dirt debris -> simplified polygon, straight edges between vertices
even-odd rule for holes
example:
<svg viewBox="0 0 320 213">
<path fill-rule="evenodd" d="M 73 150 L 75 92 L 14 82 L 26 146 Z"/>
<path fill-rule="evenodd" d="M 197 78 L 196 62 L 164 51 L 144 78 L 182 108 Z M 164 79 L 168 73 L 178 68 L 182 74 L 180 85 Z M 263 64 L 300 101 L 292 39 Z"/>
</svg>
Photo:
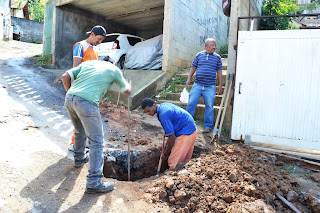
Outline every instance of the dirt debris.
<svg viewBox="0 0 320 213">
<path fill-rule="evenodd" d="M 278 193 L 285 197 L 289 197 L 296 207 L 303 212 L 311 212 L 298 201 L 299 186 L 296 180 L 291 179 L 287 171 L 283 169 L 282 164 L 274 156 L 267 153 L 256 151 L 248 146 L 224 145 L 218 149 L 207 154 L 203 154 L 199 157 L 190 161 L 181 171 L 168 171 L 161 177 L 146 186 L 148 195 L 145 197 L 158 205 L 169 205 L 172 212 L 291 212 L 283 203 L 275 199 L 275 193 Z"/>
</svg>

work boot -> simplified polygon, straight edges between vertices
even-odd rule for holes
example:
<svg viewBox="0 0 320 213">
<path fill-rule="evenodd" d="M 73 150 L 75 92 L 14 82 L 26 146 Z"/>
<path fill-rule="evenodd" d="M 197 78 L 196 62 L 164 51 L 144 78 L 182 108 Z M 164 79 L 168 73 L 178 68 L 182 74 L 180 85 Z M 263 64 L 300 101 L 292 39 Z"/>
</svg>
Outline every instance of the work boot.
<svg viewBox="0 0 320 213">
<path fill-rule="evenodd" d="M 86 188 L 85 193 L 89 194 L 100 193 L 104 193 L 112 191 L 114 188 L 114 183 L 110 182 L 102 182 L 98 187 L 94 188 Z"/>
<path fill-rule="evenodd" d="M 85 158 L 81 160 L 75 160 L 74 165 L 76 167 L 80 167 L 86 164 L 89 160 L 89 156 L 87 155 L 85 155 Z"/>
</svg>

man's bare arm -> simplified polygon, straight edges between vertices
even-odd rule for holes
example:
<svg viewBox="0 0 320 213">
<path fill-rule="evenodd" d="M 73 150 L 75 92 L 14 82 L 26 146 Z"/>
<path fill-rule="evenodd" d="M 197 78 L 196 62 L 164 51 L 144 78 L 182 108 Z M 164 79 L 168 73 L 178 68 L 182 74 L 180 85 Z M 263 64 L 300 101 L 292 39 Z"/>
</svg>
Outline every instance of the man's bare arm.
<svg viewBox="0 0 320 213">
<path fill-rule="evenodd" d="M 71 77 L 68 72 L 66 72 L 62 75 L 62 79 L 63 85 L 66 91 L 68 91 L 71 86 Z"/>
</svg>

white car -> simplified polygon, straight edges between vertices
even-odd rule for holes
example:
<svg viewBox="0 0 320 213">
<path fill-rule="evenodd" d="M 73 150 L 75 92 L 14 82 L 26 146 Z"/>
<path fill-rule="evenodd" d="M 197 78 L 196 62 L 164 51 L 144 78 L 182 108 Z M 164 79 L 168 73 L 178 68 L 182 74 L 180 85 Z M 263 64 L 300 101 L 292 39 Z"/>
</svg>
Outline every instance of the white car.
<svg viewBox="0 0 320 213">
<path fill-rule="evenodd" d="M 13 39 L 16 40 L 20 41 L 23 36 L 23 32 L 20 26 L 16 24 L 12 24 L 13 28 Z"/>
<path fill-rule="evenodd" d="M 137 43 L 146 40 L 142 38 L 137 36 L 126 34 L 117 33 L 113 33 L 111 34 L 107 34 L 103 42 L 99 45 L 97 45 L 97 49 L 99 57 L 99 59 L 103 59 L 106 55 L 114 59 L 120 68 L 124 68 L 125 56 L 126 54 L 129 49 Z"/>
</svg>

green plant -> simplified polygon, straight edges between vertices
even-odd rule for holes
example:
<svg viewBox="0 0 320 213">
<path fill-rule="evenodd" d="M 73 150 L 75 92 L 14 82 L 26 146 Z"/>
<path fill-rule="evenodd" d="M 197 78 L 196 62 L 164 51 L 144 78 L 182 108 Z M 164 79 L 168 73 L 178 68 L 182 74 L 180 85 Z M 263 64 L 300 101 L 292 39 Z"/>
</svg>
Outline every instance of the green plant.
<svg viewBox="0 0 320 213">
<path fill-rule="evenodd" d="M 45 8 L 44 5 L 44 1 L 42 0 L 29 0 L 28 3 L 28 8 L 30 16 L 30 19 L 35 21 L 42 22 L 43 24 L 44 20 L 44 12 Z"/>
<path fill-rule="evenodd" d="M 228 44 L 225 45 L 220 48 L 220 52 L 219 53 L 222 58 L 227 58 L 228 56 Z"/>
<path fill-rule="evenodd" d="M 51 64 L 51 60 L 50 57 L 49 57 L 45 55 L 37 55 L 39 56 L 35 56 L 32 58 L 38 62 L 36 63 L 40 66 L 44 66 L 50 64 Z"/>
<path fill-rule="evenodd" d="M 262 15 L 284 15 L 293 14 L 297 11 L 298 7 L 297 4 L 296 6 L 298 0 L 264 0 L 262 10 Z M 289 23 L 291 22 L 293 18 L 289 17 L 280 17 L 276 18 L 265 18 L 260 20 L 260 29 L 265 30 L 279 30 L 290 29 L 291 27 Z"/>
<path fill-rule="evenodd" d="M 167 99 L 167 95 L 168 93 L 172 93 L 175 92 L 175 86 L 178 84 L 184 84 L 186 83 L 186 79 L 183 78 L 179 76 L 178 77 L 174 77 L 171 82 L 167 88 L 163 87 L 159 90 L 160 94 L 159 93 L 159 97 L 163 99 Z"/>
</svg>

